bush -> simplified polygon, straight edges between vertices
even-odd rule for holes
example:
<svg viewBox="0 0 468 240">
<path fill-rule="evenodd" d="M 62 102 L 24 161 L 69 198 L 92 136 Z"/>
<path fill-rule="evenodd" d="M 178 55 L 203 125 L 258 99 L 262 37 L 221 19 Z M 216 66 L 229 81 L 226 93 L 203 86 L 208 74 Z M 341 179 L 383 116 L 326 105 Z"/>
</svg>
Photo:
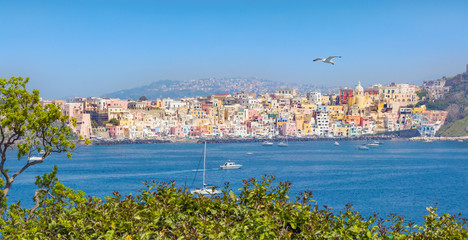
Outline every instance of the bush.
<svg viewBox="0 0 468 240">
<path fill-rule="evenodd" d="M 392 215 L 386 221 L 376 214 L 364 218 L 349 205 L 340 214 L 335 214 L 325 206 L 322 210 L 312 205 L 312 192 L 306 190 L 293 200 L 289 198 L 290 182 L 282 182 L 274 184 L 274 176 L 265 176 L 259 181 L 253 179 L 245 180 L 239 194 L 234 194 L 227 183 L 221 195 L 212 198 L 192 196 L 185 188 L 177 188 L 173 182 L 164 183 L 150 182 L 145 183 L 146 188 L 137 195 L 123 196 L 116 192 L 103 200 L 95 197 L 84 198 L 82 192 L 76 192 L 62 185 L 56 177 L 56 169 L 52 173 L 39 177 L 36 183 L 42 190 L 37 202 L 34 214 L 30 209 L 22 209 L 19 203 L 10 205 L 5 224 L 2 228 L 3 236 L 8 239 L 36 238 L 41 239 L 127 239 L 240 239 L 466 239 L 468 235 L 467 221 L 459 216 L 438 215 L 435 208 L 428 208 L 424 226 L 418 226 L 400 216 Z"/>
</svg>

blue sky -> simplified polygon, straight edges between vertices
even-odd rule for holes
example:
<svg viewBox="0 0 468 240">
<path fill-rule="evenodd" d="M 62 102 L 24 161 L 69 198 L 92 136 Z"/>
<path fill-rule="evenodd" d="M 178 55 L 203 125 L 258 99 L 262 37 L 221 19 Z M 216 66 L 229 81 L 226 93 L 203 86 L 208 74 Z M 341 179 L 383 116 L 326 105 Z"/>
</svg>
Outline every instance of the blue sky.
<svg viewBox="0 0 468 240">
<path fill-rule="evenodd" d="M 118 90 L 140 86 L 158 80 L 184 80 L 211 77 L 251 76 L 278 81 L 305 83 L 335 86 L 353 86 L 360 80 L 364 86 L 376 83 L 406 82 L 420 84 L 424 81 L 463 72 L 468 61 L 468 13 L 468 1 L 258 1 L 122 1 L 118 0 L 68 1 L 0 1 L 0 79 L 15 76 L 31 77 L 29 88 L 40 89 L 42 97 L 49 99 L 67 96 L 97 96 Z M 341 55 L 334 65 L 311 61 L 317 57 L 326 57 L 331 55 Z"/>
</svg>

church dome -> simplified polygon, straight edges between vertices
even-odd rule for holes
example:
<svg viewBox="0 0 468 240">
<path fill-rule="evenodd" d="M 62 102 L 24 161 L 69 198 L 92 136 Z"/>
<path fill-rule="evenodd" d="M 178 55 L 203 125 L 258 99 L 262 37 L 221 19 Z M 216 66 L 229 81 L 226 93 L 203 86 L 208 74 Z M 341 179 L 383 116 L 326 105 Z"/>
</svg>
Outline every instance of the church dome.
<svg viewBox="0 0 468 240">
<path fill-rule="evenodd" d="M 364 89 L 361 85 L 360 81 L 359 81 L 357 86 L 356 87 L 354 91 L 356 94 L 357 95 L 363 95 L 364 93 Z"/>
</svg>

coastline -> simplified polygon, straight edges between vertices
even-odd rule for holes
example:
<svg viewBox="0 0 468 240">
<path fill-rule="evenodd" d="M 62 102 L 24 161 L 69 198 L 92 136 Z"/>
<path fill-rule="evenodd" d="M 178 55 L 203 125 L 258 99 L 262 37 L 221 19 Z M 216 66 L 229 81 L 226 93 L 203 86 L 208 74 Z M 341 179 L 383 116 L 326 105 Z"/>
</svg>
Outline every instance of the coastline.
<svg viewBox="0 0 468 240">
<path fill-rule="evenodd" d="M 461 141 L 468 141 L 468 136 L 454 137 L 432 137 L 420 136 L 418 137 L 413 137 L 408 139 L 411 141 Z"/>
<path fill-rule="evenodd" d="M 267 141 L 276 142 L 280 142 L 286 139 L 281 137 L 282 138 L 276 137 L 278 138 L 214 138 L 192 139 L 181 138 L 161 139 L 137 139 L 133 140 L 127 139 L 115 139 L 97 140 L 93 140 L 92 145 L 109 145 L 132 144 L 147 144 L 170 143 L 203 143 L 205 142 L 213 144 L 214 143 L 237 143 L 260 142 Z M 363 141 L 382 140 L 409 139 L 404 137 L 397 138 L 390 136 L 384 136 L 370 136 L 348 137 L 300 137 L 286 138 L 290 142 L 315 141 Z"/>
</svg>

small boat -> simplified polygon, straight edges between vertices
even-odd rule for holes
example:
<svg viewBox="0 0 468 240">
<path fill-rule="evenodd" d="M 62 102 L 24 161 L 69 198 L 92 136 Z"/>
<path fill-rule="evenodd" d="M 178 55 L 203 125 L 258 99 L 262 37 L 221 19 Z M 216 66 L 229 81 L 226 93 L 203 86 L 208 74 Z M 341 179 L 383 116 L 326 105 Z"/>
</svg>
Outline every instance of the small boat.
<svg viewBox="0 0 468 240">
<path fill-rule="evenodd" d="M 199 189 L 191 190 L 191 193 L 194 194 L 200 194 L 204 196 L 212 196 L 216 194 L 220 194 L 222 192 L 219 190 L 217 190 L 215 186 L 211 186 L 206 184 L 205 181 L 205 176 L 206 164 L 205 166 L 206 158 L 206 143 L 205 141 L 204 151 L 204 155 L 203 172 L 203 188 Z"/>
<path fill-rule="evenodd" d="M 373 143 L 380 145 L 382 145 L 384 143 L 379 141 L 374 141 Z"/>
<path fill-rule="evenodd" d="M 36 156 L 31 156 L 33 157 L 28 157 L 28 162 L 37 162 L 42 161 L 42 157 Z"/>
<path fill-rule="evenodd" d="M 425 142 L 429 143 L 433 141 L 430 139 L 425 139 L 424 142 Z"/>
<path fill-rule="evenodd" d="M 225 170 L 234 169 L 238 169 L 242 167 L 242 165 L 240 164 L 235 164 L 235 162 L 231 162 L 229 159 L 224 165 L 220 165 L 220 168 Z"/>
<path fill-rule="evenodd" d="M 284 142 L 279 142 L 278 145 L 278 147 L 288 147 L 288 143 Z"/>
<path fill-rule="evenodd" d="M 376 143 L 368 143 L 367 146 L 373 147 L 377 147 L 380 145 Z"/>
<path fill-rule="evenodd" d="M 252 155 L 254 153 L 250 152 L 247 152 L 248 155 Z"/>
<path fill-rule="evenodd" d="M 459 139 L 458 142 L 462 143 L 463 141 L 463 139 Z"/>
<path fill-rule="evenodd" d="M 335 146 L 339 146 L 340 145 L 339 142 L 335 141 L 334 144 Z"/>
<path fill-rule="evenodd" d="M 362 145 L 357 148 L 360 150 L 369 150 L 369 147 L 365 145 Z"/>
<path fill-rule="evenodd" d="M 262 144 L 264 146 L 273 146 L 273 142 L 268 141 L 264 141 Z"/>
</svg>

